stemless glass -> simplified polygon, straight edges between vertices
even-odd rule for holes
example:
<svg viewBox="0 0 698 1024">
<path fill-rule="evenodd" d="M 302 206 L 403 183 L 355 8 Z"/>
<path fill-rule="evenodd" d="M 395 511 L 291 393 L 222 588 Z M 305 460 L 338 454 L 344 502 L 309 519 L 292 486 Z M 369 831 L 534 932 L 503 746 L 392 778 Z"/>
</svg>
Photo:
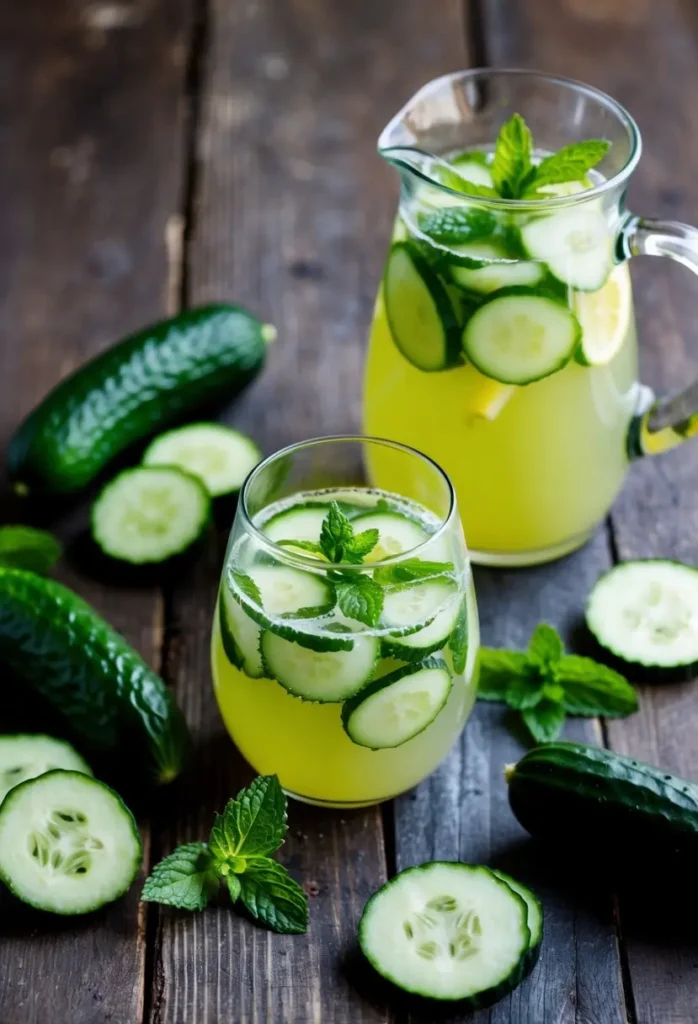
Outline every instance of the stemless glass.
<svg viewBox="0 0 698 1024">
<path fill-rule="evenodd" d="M 212 667 L 215 693 L 226 727 L 243 756 L 259 773 L 276 773 L 287 793 L 301 800 L 326 806 L 364 806 L 390 798 L 416 784 L 438 765 L 458 737 L 474 702 L 479 634 L 474 589 L 454 491 L 442 469 L 420 453 L 397 443 L 366 437 L 327 437 L 295 444 L 266 459 L 250 475 L 243 487 L 226 554 L 212 633 Z M 378 453 L 408 483 L 398 495 L 362 484 L 362 465 Z M 333 509 L 333 527 L 362 535 L 366 551 L 361 562 L 345 546 L 328 559 L 316 548 Z M 351 596 L 369 591 L 370 606 L 351 604 Z"/>
</svg>

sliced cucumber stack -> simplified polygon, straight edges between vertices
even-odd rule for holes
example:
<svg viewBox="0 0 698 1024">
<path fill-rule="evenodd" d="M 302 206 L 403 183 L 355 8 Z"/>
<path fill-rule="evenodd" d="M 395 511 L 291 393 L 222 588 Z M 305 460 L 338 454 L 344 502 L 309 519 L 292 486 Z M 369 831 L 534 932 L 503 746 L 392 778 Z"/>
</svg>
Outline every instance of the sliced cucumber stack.
<svg viewBox="0 0 698 1024">
<path fill-rule="evenodd" d="M 456 285 L 469 291 L 487 294 L 512 286 L 524 286 L 533 287 L 541 281 L 545 273 L 545 267 L 539 262 L 509 259 L 504 249 L 492 243 L 475 242 L 450 246 L 448 255 L 444 257 L 448 265 L 449 275 Z"/>
<path fill-rule="evenodd" d="M 266 675 L 275 678 L 289 693 L 308 701 L 324 703 L 341 703 L 359 691 L 372 679 L 379 659 L 380 647 L 378 639 L 368 635 L 358 635 L 351 638 L 351 650 L 314 650 L 270 631 L 262 634 L 261 649 Z"/>
<path fill-rule="evenodd" d="M 452 683 L 450 674 L 443 660 L 432 658 L 415 665 L 407 665 L 374 681 L 345 703 L 342 712 L 342 724 L 353 743 L 375 750 L 400 746 L 420 733 L 433 721 L 446 704 Z"/>
<path fill-rule="evenodd" d="M 479 307 L 464 328 L 462 341 L 466 356 L 482 373 L 502 383 L 522 385 L 541 379 L 564 367 L 575 351 L 581 336 L 579 322 L 570 309 L 562 303 L 521 288 L 504 295 L 497 295 Z"/>
<path fill-rule="evenodd" d="M 521 236 L 524 247 L 532 258 L 546 263 L 552 275 L 565 285 L 581 291 L 595 291 L 604 284 L 612 269 L 611 232 L 602 213 L 597 207 L 581 208 L 533 219 L 521 228 Z"/>
<path fill-rule="evenodd" d="M 393 246 L 389 255 L 384 276 L 384 296 L 387 318 L 395 344 L 412 365 L 425 372 L 444 370 L 461 362 L 458 319 L 446 289 L 421 253 L 411 243 L 398 243 Z"/>
<path fill-rule="evenodd" d="M 364 955 L 381 975 L 404 991 L 437 1000 L 460 1001 L 474 1008 L 490 1004 L 508 992 L 521 981 L 527 971 L 530 940 L 526 904 L 523 898 L 488 868 L 453 862 L 434 862 L 405 869 L 384 885 L 366 904 L 359 925 L 359 942 Z"/>
<path fill-rule="evenodd" d="M 115 900 L 128 890 L 138 873 L 142 856 L 141 839 L 133 816 L 118 795 L 106 785 L 80 772 L 55 770 L 20 784 L 9 792 L 0 808 L 0 878 L 19 899 L 41 910 L 66 915 L 89 913 Z"/>
<path fill-rule="evenodd" d="M 591 591 L 586 608 L 586 620 L 588 627 L 601 646 L 626 662 L 650 668 L 685 669 L 698 665 L 698 569 L 675 561 L 650 559 L 621 563 L 602 576 Z"/>
<path fill-rule="evenodd" d="M 239 602 L 235 599 L 227 586 L 223 584 L 219 599 L 219 618 L 223 647 L 228 660 L 236 667 L 252 678 L 261 678 L 264 674 L 260 648 L 261 628 L 253 619 L 248 616 Z"/>
<path fill-rule="evenodd" d="M 211 501 L 208 491 L 198 478 L 171 467 L 153 466 L 127 469 L 106 485 L 93 506 L 91 521 L 93 539 L 108 557 L 137 565 L 159 563 L 183 552 L 200 539 L 209 526 L 211 511 Z"/>
<path fill-rule="evenodd" d="M 8 792 L 19 784 L 55 769 L 73 770 L 91 776 L 92 772 L 88 764 L 68 742 L 45 735 L 37 734 L 16 734 L 14 735 L 0 735 L 0 806 Z"/>
<path fill-rule="evenodd" d="M 147 466 L 174 466 L 200 479 L 211 496 L 215 497 L 238 492 L 248 474 L 261 459 L 261 451 L 250 438 L 238 431 L 217 423 L 197 423 L 172 430 L 157 437 L 146 450 L 142 463 Z"/>
</svg>

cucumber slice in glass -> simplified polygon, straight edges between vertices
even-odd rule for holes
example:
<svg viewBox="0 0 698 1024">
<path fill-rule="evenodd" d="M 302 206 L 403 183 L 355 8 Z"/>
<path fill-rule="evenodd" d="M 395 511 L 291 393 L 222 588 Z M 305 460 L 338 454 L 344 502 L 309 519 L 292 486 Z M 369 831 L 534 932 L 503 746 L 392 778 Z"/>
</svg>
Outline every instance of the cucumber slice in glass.
<svg viewBox="0 0 698 1024">
<path fill-rule="evenodd" d="M 248 436 L 229 427 L 216 423 L 196 423 L 166 432 L 155 439 L 146 450 L 142 460 L 145 466 L 173 466 L 201 479 L 210 495 L 215 497 L 238 492 L 247 475 L 262 458 L 259 448 Z"/>
<path fill-rule="evenodd" d="M 345 730 L 354 743 L 374 750 L 398 747 L 426 729 L 446 704 L 452 684 L 451 676 L 444 661 L 435 658 L 425 660 L 419 664 L 405 666 L 371 683 L 343 705 L 342 722 Z"/>
<path fill-rule="evenodd" d="M 362 689 L 374 675 L 379 656 L 379 641 L 371 635 L 358 635 L 353 637 L 351 651 L 317 651 L 269 631 L 262 634 L 261 647 L 266 676 L 275 678 L 289 693 L 304 700 L 323 703 L 341 703 Z"/>
<path fill-rule="evenodd" d="M 462 361 L 458 338 L 459 328 L 457 317 L 447 291 L 424 257 L 409 243 L 398 243 L 393 246 L 388 257 L 383 284 L 386 313 L 392 336 L 397 347 L 413 366 L 426 372 L 444 370 Z"/>
<path fill-rule="evenodd" d="M 653 668 L 673 669 L 693 667 L 698 664 L 698 569 L 675 561 L 649 559 L 621 563 L 602 576 L 591 591 L 586 608 L 586 624 L 600 645 L 628 663 Z"/>
<path fill-rule="evenodd" d="M 264 674 L 260 650 L 261 628 L 245 611 L 241 605 L 232 595 L 229 589 L 224 585 L 221 590 L 219 601 L 219 615 L 222 643 L 228 660 L 236 667 L 252 678 L 261 678 Z"/>
<path fill-rule="evenodd" d="M 135 880 L 142 858 L 141 840 L 134 818 L 119 796 L 109 787 L 85 774 L 73 771 L 54 770 L 21 784 L 10 791 L 0 807 L 0 878 L 19 899 L 41 910 L 67 915 L 89 913 L 121 897 Z"/>
<path fill-rule="evenodd" d="M 156 466 L 127 469 L 104 487 L 92 508 L 91 527 L 94 540 L 106 555 L 132 564 L 155 564 L 182 553 L 201 537 L 208 527 L 211 514 L 211 499 L 202 482 L 197 478 L 172 467 Z"/>
<path fill-rule="evenodd" d="M 370 512 L 356 517 L 353 521 L 354 528 L 357 533 L 372 529 L 378 529 L 378 541 L 374 548 L 364 557 L 364 562 L 368 564 L 410 551 L 424 543 L 429 539 L 430 534 L 414 520 L 397 512 L 386 511 L 384 512 Z"/>
<path fill-rule="evenodd" d="M 552 275 L 565 285 L 581 291 L 595 291 L 604 284 L 612 269 L 612 246 L 610 230 L 602 213 L 597 207 L 580 208 L 533 219 L 521 228 L 521 236 L 524 247 L 533 259 L 544 261 Z"/>
<path fill-rule="evenodd" d="M 474 1008 L 491 1003 L 515 987 L 525 974 L 530 940 L 526 902 L 487 867 L 454 862 L 433 862 L 402 870 L 367 901 L 359 924 L 358 937 L 362 951 L 378 973 L 404 991 L 437 1000 L 460 1001 Z"/>
<path fill-rule="evenodd" d="M 292 540 L 300 541 L 319 542 L 322 524 L 329 511 L 329 504 L 308 503 L 294 506 L 278 513 L 269 518 L 261 527 L 262 532 L 272 541 L 276 543 Z"/>
<path fill-rule="evenodd" d="M 446 259 L 449 265 L 449 275 L 455 284 L 466 290 L 486 294 L 505 288 L 515 286 L 535 287 L 542 279 L 545 272 L 544 265 L 538 262 L 508 259 L 506 252 L 500 247 L 490 243 L 477 242 L 451 246 Z"/>
<path fill-rule="evenodd" d="M 418 660 L 445 647 L 458 623 L 461 607 L 458 597 L 458 588 L 454 581 L 445 579 L 427 581 L 385 593 L 382 623 L 396 627 L 389 637 L 383 639 L 383 654 L 405 661 Z"/>
<path fill-rule="evenodd" d="M 14 734 L 12 735 L 0 735 L 0 806 L 8 792 L 21 783 L 55 769 L 71 770 L 91 776 L 92 771 L 87 763 L 70 744 L 63 740 L 40 734 Z"/>
<path fill-rule="evenodd" d="M 523 385 L 541 379 L 559 370 L 569 361 L 580 339 L 581 332 L 578 320 L 569 308 L 561 303 L 521 288 L 503 295 L 498 295 L 481 305 L 465 326 L 463 333 L 463 346 L 466 356 L 483 374 L 503 383 Z"/>
</svg>

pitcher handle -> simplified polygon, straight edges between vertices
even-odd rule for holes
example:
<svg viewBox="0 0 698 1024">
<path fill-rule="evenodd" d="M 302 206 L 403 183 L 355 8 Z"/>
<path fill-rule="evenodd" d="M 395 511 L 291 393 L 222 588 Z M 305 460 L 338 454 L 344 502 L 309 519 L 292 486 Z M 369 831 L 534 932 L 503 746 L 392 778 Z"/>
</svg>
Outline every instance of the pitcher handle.
<svg viewBox="0 0 698 1024">
<path fill-rule="evenodd" d="M 698 378 L 684 389 L 657 399 L 634 417 L 630 424 L 628 438 L 628 453 L 631 458 L 665 452 L 698 434 Z M 664 256 L 676 261 L 698 274 L 698 229 L 680 222 L 648 219 L 630 215 L 624 226 L 619 241 L 621 259 L 638 255 Z"/>
</svg>

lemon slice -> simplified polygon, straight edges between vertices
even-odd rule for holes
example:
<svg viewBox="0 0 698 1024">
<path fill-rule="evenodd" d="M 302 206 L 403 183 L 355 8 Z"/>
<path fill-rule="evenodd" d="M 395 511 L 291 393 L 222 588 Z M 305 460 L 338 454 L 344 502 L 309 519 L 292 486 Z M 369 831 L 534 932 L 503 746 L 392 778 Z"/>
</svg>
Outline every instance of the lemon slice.
<svg viewBox="0 0 698 1024">
<path fill-rule="evenodd" d="M 578 358 L 586 366 L 599 366 L 608 364 L 621 348 L 626 335 L 630 319 L 632 299 L 630 277 L 628 267 L 624 265 L 616 269 L 601 288 L 594 292 L 579 292 L 574 295 L 572 305 L 582 328 L 582 338 Z"/>
<path fill-rule="evenodd" d="M 495 420 L 517 390 L 517 386 L 497 381 L 483 374 L 470 363 L 463 369 L 464 391 L 464 402 L 467 414 L 473 417 L 485 419 L 491 421 Z"/>
</svg>

